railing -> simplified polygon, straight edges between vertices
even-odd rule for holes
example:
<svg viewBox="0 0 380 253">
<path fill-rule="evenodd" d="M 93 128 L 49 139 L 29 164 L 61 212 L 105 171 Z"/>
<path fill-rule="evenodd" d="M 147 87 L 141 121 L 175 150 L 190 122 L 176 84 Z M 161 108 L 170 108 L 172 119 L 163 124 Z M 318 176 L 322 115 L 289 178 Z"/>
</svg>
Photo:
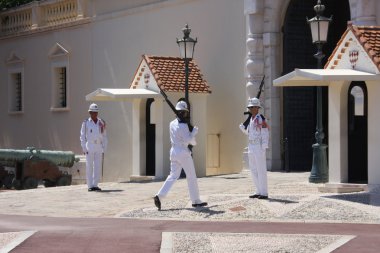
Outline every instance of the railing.
<svg viewBox="0 0 380 253">
<path fill-rule="evenodd" d="M 69 22 L 74 21 L 76 20 L 78 15 L 77 9 L 77 0 L 71 0 L 69 1 L 65 1 L 59 2 L 55 4 L 47 5 L 44 9 L 44 13 L 46 25 L 50 26 L 51 25 L 56 25 Z"/>
<path fill-rule="evenodd" d="M 3 18 L 2 16 L 2 27 L 1 31 L 7 33 L 11 33 L 15 32 L 28 30 L 30 26 L 31 28 L 32 22 L 32 12 L 31 10 L 27 10 L 25 11 L 21 11 L 18 13 L 13 13 L 6 16 Z"/>
<path fill-rule="evenodd" d="M 87 0 L 47 0 L 39 2 L 35 1 L 25 5 L 5 11 L 0 12 L 0 36 L 10 35 L 22 32 L 29 31 L 44 27 L 51 27 L 76 21 L 84 18 L 84 6 Z"/>
</svg>

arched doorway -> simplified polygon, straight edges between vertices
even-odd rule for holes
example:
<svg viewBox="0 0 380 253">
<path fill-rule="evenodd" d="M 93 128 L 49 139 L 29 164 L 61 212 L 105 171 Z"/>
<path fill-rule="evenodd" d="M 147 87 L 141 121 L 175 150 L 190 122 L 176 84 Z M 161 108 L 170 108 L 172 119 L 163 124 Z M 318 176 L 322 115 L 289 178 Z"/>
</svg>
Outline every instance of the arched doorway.
<svg viewBox="0 0 380 253">
<path fill-rule="evenodd" d="M 283 88 L 282 97 L 283 101 L 282 126 L 282 135 L 283 139 L 287 139 L 287 153 L 283 157 L 289 159 L 283 163 L 288 163 L 290 171 L 310 171 L 312 166 L 312 144 L 315 143 L 316 119 L 316 87 L 290 87 Z M 306 17 L 312 18 L 316 15 L 313 8 L 317 1 L 291 0 L 288 6 L 284 21 L 283 32 L 283 76 L 297 68 L 317 68 L 317 61 L 313 56 L 317 51 L 316 47 L 312 43 L 310 28 L 306 22 Z M 335 47 L 341 36 L 347 27 L 347 22 L 350 18 L 349 0 L 326 0 L 321 2 L 326 6 L 324 16 L 329 17 L 333 14 L 333 21 L 330 25 L 328 37 L 328 42 L 323 46 L 323 51 L 326 56 L 323 60 L 325 63 Z M 325 134 L 324 143 L 327 144 L 328 134 L 328 105 L 327 88 L 323 87 L 323 123 Z"/>
<path fill-rule="evenodd" d="M 351 83 L 348 92 L 348 164 L 348 183 L 368 183 L 368 121 L 367 115 L 368 111 L 367 100 L 367 88 L 365 82 L 358 82 L 356 81 Z"/>
<path fill-rule="evenodd" d="M 146 175 L 151 176 L 155 176 L 155 164 L 156 160 L 155 153 L 155 145 L 156 125 L 151 123 L 151 107 L 154 102 L 154 98 L 148 98 L 146 104 L 146 157 Z"/>
</svg>

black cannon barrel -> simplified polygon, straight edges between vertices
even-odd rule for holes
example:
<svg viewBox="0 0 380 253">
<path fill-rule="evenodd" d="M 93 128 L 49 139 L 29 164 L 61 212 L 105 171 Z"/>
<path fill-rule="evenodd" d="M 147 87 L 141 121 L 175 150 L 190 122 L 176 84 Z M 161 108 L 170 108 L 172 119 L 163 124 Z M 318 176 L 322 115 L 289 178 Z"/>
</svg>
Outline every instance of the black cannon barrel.
<svg viewBox="0 0 380 253">
<path fill-rule="evenodd" d="M 79 158 L 76 158 L 74 153 L 71 151 L 62 151 L 40 150 L 36 149 L 32 147 L 28 147 L 28 148 L 24 150 L 8 149 L 0 149 L 0 164 L 4 166 L 14 167 L 16 163 L 25 161 L 26 160 L 34 159 L 47 160 L 58 166 L 67 167 L 73 167 L 74 163 L 79 161 Z"/>
</svg>

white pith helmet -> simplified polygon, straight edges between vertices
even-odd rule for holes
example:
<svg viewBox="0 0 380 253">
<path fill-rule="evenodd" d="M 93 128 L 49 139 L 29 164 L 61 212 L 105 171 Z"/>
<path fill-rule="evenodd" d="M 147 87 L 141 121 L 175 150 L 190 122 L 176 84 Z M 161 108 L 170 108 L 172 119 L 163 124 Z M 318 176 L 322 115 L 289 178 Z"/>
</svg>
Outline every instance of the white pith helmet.
<svg viewBox="0 0 380 253">
<path fill-rule="evenodd" d="M 183 111 L 188 111 L 187 104 L 185 101 L 179 101 L 176 105 L 175 109 L 179 111 L 185 110 Z"/>
<path fill-rule="evenodd" d="M 99 112 L 99 109 L 97 104 L 94 103 L 89 106 L 89 110 L 87 111 L 92 112 Z"/>
<path fill-rule="evenodd" d="M 248 101 L 247 108 L 252 107 L 257 107 L 261 108 L 260 100 L 257 98 L 256 97 L 248 99 Z"/>
</svg>

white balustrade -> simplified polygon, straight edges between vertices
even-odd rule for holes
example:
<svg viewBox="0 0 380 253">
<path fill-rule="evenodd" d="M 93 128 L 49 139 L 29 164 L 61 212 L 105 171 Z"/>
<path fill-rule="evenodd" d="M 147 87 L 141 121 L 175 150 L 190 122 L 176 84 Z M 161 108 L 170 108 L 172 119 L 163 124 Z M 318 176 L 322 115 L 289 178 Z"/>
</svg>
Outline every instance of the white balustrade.
<svg viewBox="0 0 380 253">
<path fill-rule="evenodd" d="M 51 27 L 72 22 L 83 18 L 83 9 L 82 11 L 83 0 L 52 0 L 48 1 L 34 2 L 30 4 L 26 5 L 0 13 L 0 36 L 9 35 L 25 31 L 29 31 L 43 27 Z"/>
<path fill-rule="evenodd" d="M 48 5 L 44 7 L 45 21 L 44 23 L 49 26 L 54 25 L 52 26 L 56 25 L 69 22 L 74 21 L 76 20 L 78 15 L 77 8 L 77 1 L 75 0 L 69 0 L 65 1 L 62 1 L 55 4 Z"/>
<path fill-rule="evenodd" d="M 19 12 L 15 12 L 7 15 L 2 15 L 1 18 L 1 33 L 7 33 L 5 34 L 29 30 L 32 24 L 32 9 L 28 9 L 30 10 L 24 10 Z"/>
</svg>

